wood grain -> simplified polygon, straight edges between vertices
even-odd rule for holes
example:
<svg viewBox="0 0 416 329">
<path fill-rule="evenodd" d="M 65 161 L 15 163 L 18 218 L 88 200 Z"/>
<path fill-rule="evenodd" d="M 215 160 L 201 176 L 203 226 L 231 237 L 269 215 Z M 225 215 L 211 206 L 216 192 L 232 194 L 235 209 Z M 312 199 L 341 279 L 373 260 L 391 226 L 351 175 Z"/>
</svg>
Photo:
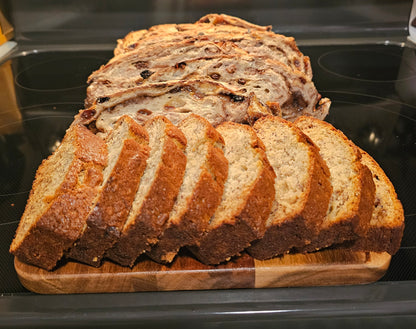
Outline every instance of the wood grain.
<svg viewBox="0 0 416 329">
<path fill-rule="evenodd" d="M 187 253 L 183 253 L 169 266 L 157 264 L 146 257 L 142 257 L 133 268 L 123 267 L 107 261 L 99 268 L 97 268 L 71 261 L 61 264 L 55 271 L 48 271 L 24 263 L 15 258 L 15 268 L 21 282 L 27 289 L 37 293 L 46 294 L 92 293 L 182 290 L 282 287 L 363 284 L 379 280 L 385 273 L 390 263 L 391 256 L 387 253 L 375 253 L 353 252 L 342 250 L 327 250 L 314 253 L 286 255 L 265 261 L 258 261 L 245 254 L 222 265 L 214 266 L 203 265 Z"/>
</svg>

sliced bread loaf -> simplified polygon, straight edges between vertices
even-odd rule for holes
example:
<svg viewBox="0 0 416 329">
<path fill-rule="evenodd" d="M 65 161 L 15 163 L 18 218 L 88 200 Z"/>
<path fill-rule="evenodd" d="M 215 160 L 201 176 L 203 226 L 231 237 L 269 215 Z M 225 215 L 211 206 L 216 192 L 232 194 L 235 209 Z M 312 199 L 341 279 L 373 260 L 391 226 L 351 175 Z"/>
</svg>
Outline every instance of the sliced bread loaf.
<svg viewBox="0 0 416 329">
<path fill-rule="evenodd" d="M 264 150 L 264 146 L 250 126 L 227 122 L 220 125 L 217 129 L 225 141 L 225 148 L 224 153 L 229 162 L 228 173 L 221 202 L 214 214 L 204 235 L 197 241 L 196 245 L 189 248 L 200 261 L 207 264 L 217 264 L 225 261 L 238 254 L 250 245 L 252 241 L 260 238 L 264 235 L 266 220 L 269 214 L 275 194 L 274 187 L 275 174 L 267 159 Z"/>
<path fill-rule="evenodd" d="M 190 80 L 186 81 L 173 81 L 142 86 L 101 99 L 91 108 L 82 111 L 77 118 L 84 124 L 95 123 L 95 127 L 100 131 L 108 132 L 120 116 L 126 114 L 130 116 L 141 124 L 153 117 L 163 115 L 176 125 L 190 114 L 194 113 L 207 119 L 214 127 L 224 121 L 249 122 L 263 115 L 270 114 L 269 110 L 260 103 L 254 95 L 242 96 L 239 91 L 224 87 L 222 84 L 213 81 L 197 80 Z"/>
<path fill-rule="evenodd" d="M 26 207 L 17 230 L 16 235 L 10 247 L 10 252 L 22 260 L 48 270 L 53 269 L 64 254 L 66 250 L 70 248 L 77 239 L 83 228 L 102 179 L 102 172 L 107 160 L 107 150 L 103 140 L 92 133 L 85 127 L 73 124 L 67 131 L 60 145 L 54 153 L 41 163 L 38 169 Z"/>
<path fill-rule="evenodd" d="M 403 234 L 404 226 L 404 214 L 402 205 L 398 198 L 393 185 L 378 163 L 365 151 L 361 150 L 362 157 L 361 162 L 368 167 L 372 173 L 373 180 L 376 188 L 375 193 L 374 209 L 372 215 L 369 228 L 367 233 L 364 237 L 360 237 L 352 243 L 352 250 L 361 251 L 387 252 L 393 255 L 398 251 Z"/>
<path fill-rule="evenodd" d="M 293 124 L 280 118 L 270 116 L 258 120 L 254 125 L 254 129 L 266 148 L 266 154 L 276 174 L 275 187 L 275 199 L 269 216 L 266 223 L 266 231 L 263 238 L 254 242 L 247 250 L 254 257 L 258 259 L 266 259 L 289 252 L 294 247 L 302 247 L 308 244 L 315 238 L 327 212 L 330 197 L 332 193 L 332 188 L 329 179 L 329 170 L 319 154 L 319 150 L 307 136 Z"/>
<path fill-rule="evenodd" d="M 149 136 L 150 152 L 145 170 L 131 208 L 123 227 L 119 238 L 115 245 L 107 251 L 106 256 L 119 264 L 127 266 L 133 266 L 136 259 L 139 255 L 149 250 L 152 245 L 156 243 L 164 225 L 168 218 L 173 206 L 183 179 L 186 163 L 186 158 L 184 151 L 186 144 L 186 139 L 182 132 L 164 117 L 159 116 L 152 119 L 144 124 Z"/>
<path fill-rule="evenodd" d="M 174 206 L 168 220 L 158 241 L 147 254 L 155 261 L 165 263 L 171 263 L 179 250 L 182 246 L 194 244 L 207 227 L 210 219 L 221 200 L 224 186 L 228 171 L 228 162 L 223 153 L 224 141 L 220 134 L 210 125 L 208 121 L 196 115 L 191 114 L 184 120 L 178 126 L 188 140 L 185 152 L 187 161 L 184 179 Z"/>
<path fill-rule="evenodd" d="M 243 55 L 205 57 L 181 62 L 182 65 L 156 66 L 157 58 L 152 63 L 154 67 L 150 70 L 136 70 L 135 74 L 127 77 L 122 75 L 110 77 L 104 84 L 100 79 L 92 81 L 88 88 L 88 98 L 95 99 L 141 85 L 153 83 L 166 82 L 173 80 L 211 80 L 222 83 L 228 88 L 238 90 L 239 94 L 246 97 L 253 93 L 268 107 L 273 114 L 278 115 L 281 108 L 283 119 L 293 120 L 300 115 L 310 115 L 322 119 L 328 114 L 329 102 L 324 106 L 320 106 L 319 102 L 321 97 L 311 80 L 301 72 L 292 70 L 282 63 L 262 57 Z M 149 72 L 145 76 L 143 72 Z"/>
<path fill-rule="evenodd" d="M 106 250 L 113 246 L 119 237 L 136 193 L 149 156 L 148 137 L 146 130 L 131 118 L 125 115 L 116 122 L 112 131 L 108 136 L 106 141 L 109 155 L 108 164 L 103 173 L 103 181 L 88 218 L 84 229 L 78 240 L 69 251 L 68 256 L 73 259 L 95 266 L 99 266 Z"/>
<path fill-rule="evenodd" d="M 364 236 L 368 230 L 372 214 L 375 189 L 370 170 L 360 162 L 361 154 L 358 148 L 341 132 L 328 123 L 311 117 L 300 117 L 294 123 L 319 147 L 321 156 L 328 166 L 330 173 L 330 178 L 333 189 L 327 213 L 317 238 L 304 248 L 300 248 L 301 251 L 312 251 L 345 241 L 354 239 L 360 236 Z"/>
</svg>

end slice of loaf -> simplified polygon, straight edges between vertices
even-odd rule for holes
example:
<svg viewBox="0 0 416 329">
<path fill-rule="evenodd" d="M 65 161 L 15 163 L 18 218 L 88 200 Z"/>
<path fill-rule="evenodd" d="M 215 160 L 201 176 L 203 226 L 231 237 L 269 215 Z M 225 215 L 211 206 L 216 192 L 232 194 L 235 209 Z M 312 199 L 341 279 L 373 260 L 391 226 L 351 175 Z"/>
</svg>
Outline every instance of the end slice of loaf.
<svg viewBox="0 0 416 329">
<path fill-rule="evenodd" d="M 99 266 L 106 250 L 113 246 L 120 236 L 120 232 L 125 222 L 144 171 L 149 154 L 148 135 L 145 129 L 128 116 L 122 116 L 116 123 L 114 129 L 106 140 L 109 155 L 108 164 L 103 173 L 103 182 L 97 197 L 94 202 L 93 208 L 89 214 L 86 225 L 80 237 L 68 253 L 70 258 L 95 266 Z"/>
<path fill-rule="evenodd" d="M 221 200 L 228 171 L 228 162 L 223 153 L 224 141 L 222 137 L 208 121 L 199 116 L 191 114 L 188 118 L 182 121 L 178 127 L 184 134 L 187 139 L 186 153 L 187 161 L 184 179 L 174 206 L 168 220 L 158 241 L 147 254 L 155 261 L 165 263 L 172 262 L 180 248 L 187 245 L 194 244 L 207 227 L 210 219 Z"/>
<path fill-rule="evenodd" d="M 372 215 L 368 232 L 364 237 L 360 237 L 352 243 L 352 250 L 361 251 L 367 251 L 382 252 L 386 251 L 393 256 L 399 249 L 404 229 L 404 214 L 402 205 L 398 198 L 393 185 L 378 163 L 365 151 L 361 150 L 362 156 L 361 161 L 370 169 L 376 189 L 375 194 L 374 209 Z"/>
<path fill-rule="evenodd" d="M 300 117 L 294 123 L 319 147 L 321 156 L 328 166 L 330 173 L 331 184 L 333 188 L 328 210 L 317 238 L 300 251 L 313 251 L 346 241 L 355 239 L 359 236 L 364 236 L 368 230 L 373 208 L 375 188 L 369 169 L 361 163 L 361 154 L 358 148 L 341 132 L 328 123 L 311 117 Z"/>
<path fill-rule="evenodd" d="M 158 116 L 146 122 L 145 127 L 149 135 L 150 152 L 145 170 L 142 177 L 130 211 L 121 232 L 120 238 L 114 246 L 107 251 L 106 256 L 121 265 L 132 266 L 139 255 L 147 251 L 157 242 L 163 227 L 169 216 L 182 183 L 186 164 L 186 158 L 184 151 L 186 144 L 186 139 L 182 132 L 164 117 Z"/>
<path fill-rule="evenodd" d="M 196 245 L 189 248 L 200 261 L 206 264 L 218 264 L 225 261 L 238 254 L 250 245 L 252 241 L 260 238 L 264 235 L 266 220 L 269 214 L 275 194 L 274 187 L 275 175 L 264 151 L 264 146 L 251 127 L 230 122 L 226 122 L 220 125 L 217 129 L 225 141 L 225 149 L 224 153 L 229 163 L 228 174 L 221 202 L 210 222 L 206 232 L 198 241 Z"/>
<path fill-rule="evenodd" d="M 332 192 L 329 170 L 319 153 L 319 149 L 313 143 L 300 129 L 290 122 L 280 118 L 270 116 L 258 120 L 254 125 L 255 131 L 266 147 L 266 154 L 276 174 L 275 187 L 275 198 L 270 215 L 266 223 L 266 231 L 263 238 L 253 243 L 247 250 L 252 256 L 258 259 L 266 259 L 289 252 L 294 247 L 303 247 L 311 242 L 316 236 L 326 214 Z"/>
<path fill-rule="evenodd" d="M 9 251 L 23 261 L 40 267 L 49 270 L 53 269 L 64 254 L 78 238 L 83 228 L 102 179 L 102 172 L 107 160 L 107 151 L 104 141 L 84 127 L 77 125 L 72 125 L 67 131 L 63 141 L 54 153 L 42 162 L 37 171 L 30 195 L 14 239 Z"/>
</svg>

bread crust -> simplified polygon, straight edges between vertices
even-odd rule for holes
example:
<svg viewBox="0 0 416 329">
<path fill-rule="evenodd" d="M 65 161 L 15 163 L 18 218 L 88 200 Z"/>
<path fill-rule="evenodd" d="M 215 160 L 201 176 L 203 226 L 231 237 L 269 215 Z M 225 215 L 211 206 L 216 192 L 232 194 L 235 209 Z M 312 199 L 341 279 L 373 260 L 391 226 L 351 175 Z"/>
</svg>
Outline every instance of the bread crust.
<svg viewBox="0 0 416 329">
<path fill-rule="evenodd" d="M 204 163 L 199 164 L 203 167 L 198 180 L 195 184 L 192 194 L 188 199 L 183 213 L 173 220 L 169 220 L 163 231 L 158 241 L 147 254 L 155 261 L 163 263 L 171 263 L 181 247 L 195 243 L 196 241 L 206 229 L 212 216 L 221 200 L 228 171 L 228 162 L 221 148 L 224 142 L 221 135 L 204 119 L 195 115 L 190 115 L 194 118 L 201 121 L 206 127 L 207 156 Z"/>
<path fill-rule="evenodd" d="M 118 125 L 123 120 L 127 121 L 129 132 L 129 136 L 125 139 L 119 142 L 123 145 L 117 161 L 110 174 L 105 185 L 102 188 L 87 219 L 87 226 L 80 237 L 68 253 L 69 257 L 87 264 L 98 267 L 106 251 L 114 245 L 118 239 L 123 226 L 125 222 L 145 168 L 147 159 L 149 155 L 148 139 L 148 135 L 145 129 L 128 116 L 124 116 L 119 120 Z"/>
<path fill-rule="evenodd" d="M 231 122 L 227 122 L 221 125 L 229 125 L 239 127 L 248 131 L 251 136 L 250 144 L 260 156 L 260 161 L 262 168 L 259 174 L 245 195 L 236 195 L 236 198 L 243 198 L 243 200 L 235 211 L 230 217 L 223 220 L 220 224 L 215 227 L 208 227 L 207 232 L 198 240 L 196 245 L 189 247 L 189 250 L 202 262 L 206 264 L 217 264 L 226 261 L 232 257 L 237 255 L 250 245 L 252 241 L 260 238 L 264 235 L 266 220 L 270 212 L 275 193 L 274 184 L 275 174 L 266 156 L 264 146 L 251 127 L 240 125 Z"/>
<path fill-rule="evenodd" d="M 110 259 L 124 266 L 133 266 L 138 256 L 146 251 L 150 250 L 151 246 L 156 243 L 171 210 L 183 179 L 186 163 L 186 157 L 184 153 L 184 149 L 186 144 L 186 139 L 182 132 L 163 117 L 157 117 L 150 120 L 146 123 L 145 127 L 151 124 L 153 120 L 163 120 L 165 123 L 165 133 L 168 137 L 164 143 L 162 157 L 152 185 L 133 223 L 124 227 L 120 237 L 116 244 L 106 252 L 106 256 Z"/>
<path fill-rule="evenodd" d="M 247 249 L 248 253 L 255 258 L 264 260 L 279 255 L 287 253 L 294 247 L 302 247 L 310 243 L 312 239 L 316 237 L 322 224 L 323 219 L 327 211 L 332 190 L 331 184 L 329 180 L 330 175 L 328 167 L 319 154 L 319 150 L 309 137 L 293 124 L 282 119 L 274 117 L 269 117 L 258 120 L 253 129 L 261 129 L 262 122 L 266 120 L 273 120 L 288 125 L 296 136 L 299 143 L 306 145 L 308 148 L 309 160 L 312 164 L 308 169 L 308 178 L 304 200 L 300 208 L 282 221 L 276 222 L 266 228 L 266 231 L 262 239 L 253 242 L 251 246 Z"/>
<path fill-rule="evenodd" d="M 63 256 L 65 251 L 70 248 L 78 237 L 85 224 L 92 203 L 102 179 L 102 172 L 107 160 L 107 151 L 103 140 L 90 132 L 84 126 L 73 125 L 68 130 L 61 145 L 69 142 L 69 136 L 74 135 L 75 157 L 68 169 L 62 183 L 57 189 L 53 196 L 48 196 L 49 206 L 37 219 L 22 239 L 16 239 L 25 222 L 25 218 L 30 215 L 30 205 L 34 200 L 34 190 L 38 188 L 38 182 L 41 176 L 48 175 L 48 162 L 54 155 L 43 161 L 37 172 L 28 201 L 14 240 L 10 248 L 10 252 L 23 261 L 51 271 Z"/>
</svg>

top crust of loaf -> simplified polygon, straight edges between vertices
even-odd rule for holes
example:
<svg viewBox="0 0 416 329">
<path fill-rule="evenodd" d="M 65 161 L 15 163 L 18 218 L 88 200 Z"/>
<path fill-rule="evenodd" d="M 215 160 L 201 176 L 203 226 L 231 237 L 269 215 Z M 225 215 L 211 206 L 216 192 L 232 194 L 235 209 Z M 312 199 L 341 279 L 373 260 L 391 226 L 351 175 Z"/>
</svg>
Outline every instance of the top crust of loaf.
<svg viewBox="0 0 416 329">
<path fill-rule="evenodd" d="M 211 13 L 213 14 L 208 14 L 200 18 L 196 23 L 207 23 L 215 25 L 230 25 L 248 29 L 252 29 L 266 31 L 271 31 L 272 27 L 271 25 L 267 26 L 262 26 L 254 24 L 240 18 L 224 14 L 217 14 Z"/>
<path fill-rule="evenodd" d="M 258 120 L 253 127 L 266 147 L 266 154 L 276 174 L 275 187 L 275 200 L 270 214 L 266 224 L 266 233 L 262 239 L 253 243 L 248 252 L 254 257 L 260 259 L 272 258 L 277 255 L 289 252 L 293 247 L 302 247 L 310 243 L 317 234 L 327 211 L 330 197 L 332 193 L 332 187 L 329 180 L 329 170 L 319 154 L 319 150 L 313 142 L 292 123 L 277 117 L 267 117 Z"/>
<path fill-rule="evenodd" d="M 370 170 L 376 187 L 374 204 L 374 208 L 371 219 L 369 229 L 366 235 L 357 239 L 352 246 L 352 250 L 365 251 L 370 251 L 381 252 L 386 251 L 393 256 L 399 249 L 404 229 L 404 213 L 402 205 L 398 198 L 393 185 L 382 169 L 378 164 L 369 154 L 360 149 L 362 156 L 361 160 Z"/>
<path fill-rule="evenodd" d="M 304 72 L 308 77 L 312 78 L 312 74 L 309 58 L 305 56 L 301 53 L 296 45 L 294 38 L 285 36 L 271 32 L 271 28 L 266 27 L 265 29 L 253 24 L 252 27 L 248 27 L 249 23 L 237 18 L 229 16 L 210 15 L 202 18 L 202 23 L 199 21 L 193 24 L 182 24 L 176 25 L 172 24 L 158 25 L 149 29 L 147 33 L 142 30 L 129 33 L 124 40 L 119 40 L 115 55 L 122 55 L 125 53 L 140 53 L 143 48 L 151 46 L 156 43 L 161 42 L 165 43 L 171 40 L 177 41 L 193 39 L 192 41 L 207 40 L 218 42 L 231 42 L 241 49 L 251 54 L 266 54 L 269 56 L 279 58 L 289 66 L 296 70 Z"/>
<path fill-rule="evenodd" d="M 104 171 L 104 179 L 92 209 L 88 216 L 86 226 L 78 240 L 71 249 L 68 256 L 79 261 L 95 266 L 99 266 L 106 250 L 110 248 L 118 239 L 122 228 L 126 219 L 141 179 L 149 153 L 148 141 L 149 137 L 145 129 L 128 116 L 123 116 L 115 123 L 115 128 L 106 140 L 109 154 L 109 162 Z"/>
<path fill-rule="evenodd" d="M 224 141 L 221 135 L 210 125 L 208 121 L 199 116 L 192 114 L 178 125 L 187 138 L 187 145 L 186 149 L 187 163 L 183 182 L 174 206 L 157 244 L 147 253 L 153 260 L 160 262 L 172 262 L 180 247 L 195 243 L 197 238 L 205 231 L 213 214 L 221 199 L 228 170 L 228 162 L 223 153 Z"/>
<path fill-rule="evenodd" d="M 104 141 L 90 132 L 87 128 L 74 124 L 68 130 L 61 144 L 53 154 L 43 161 L 38 169 L 26 207 L 10 249 L 10 252 L 22 260 L 48 270 L 53 269 L 66 251 L 76 240 L 85 224 L 88 213 L 102 179 L 102 172 L 107 160 L 107 151 Z"/>
<path fill-rule="evenodd" d="M 122 265 L 133 266 L 138 256 L 143 253 L 150 250 L 151 246 L 157 242 L 159 236 L 172 208 L 182 182 L 186 164 L 186 158 L 184 151 L 186 144 L 186 139 L 182 132 L 164 117 L 156 117 L 146 122 L 145 127 L 149 135 L 149 145 L 151 149 L 146 168 L 144 173 L 127 219 L 123 227 L 120 238 L 114 246 L 106 252 L 107 257 Z"/>
<path fill-rule="evenodd" d="M 326 162 L 331 174 L 331 182 L 333 190 L 328 211 L 318 238 L 305 248 L 306 251 L 311 251 L 334 244 L 353 239 L 365 235 L 369 227 L 372 212 L 375 188 L 369 169 L 360 162 L 361 154 L 356 146 L 341 132 L 328 123 L 311 117 L 300 117 L 294 122 L 320 148 L 320 153 L 325 162 Z"/>
<path fill-rule="evenodd" d="M 253 240 L 261 238 L 264 234 L 266 221 L 269 214 L 275 194 L 274 185 L 275 174 L 264 152 L 264 146 L 251 127 L 230 122 L 226 122 L 220 125 L 217 129 L 225 141 L 225 148 L 224 153 L 229 162 L 228 176 L 224 188 L 224 193 L 220 204 L 211 220 L 206 232 L 190 250 L 194 253 L 199 260 L 207 264 L 217 264 L 227 260 L 231 257 L 236 255 L 251 244 Z"/>
</svg>

